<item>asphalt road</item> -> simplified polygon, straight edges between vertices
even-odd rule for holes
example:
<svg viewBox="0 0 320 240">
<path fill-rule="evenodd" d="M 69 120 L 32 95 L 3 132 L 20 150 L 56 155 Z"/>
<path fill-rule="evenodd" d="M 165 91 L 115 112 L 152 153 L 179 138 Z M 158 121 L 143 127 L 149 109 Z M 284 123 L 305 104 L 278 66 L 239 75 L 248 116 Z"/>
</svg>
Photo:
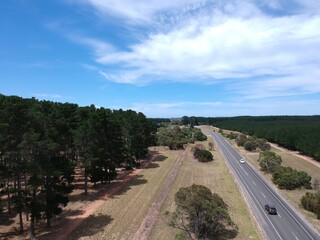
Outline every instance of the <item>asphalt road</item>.
<svg viewBox="0 0 320 240">
<path fill-rule="evenodd" d="M 247 163 L 240 163 L 239 161 L 242 157 L 220 134 L 211 131 L 207 133 L 213 138 L 219 147 L 236 179 L 238 180 L 240 186 L 244 192 L 247 200 L 266 238 L 273 240 L 320 240 L 320 236 L 313 227 L 302 218 L 277 192 L 273 186 L 265 180 L 263 176 Z M 263 206 L 268 203 L 274 204 L 278 212 L 278 215 L 269 215 L 264 208 Z"/>
</svg>

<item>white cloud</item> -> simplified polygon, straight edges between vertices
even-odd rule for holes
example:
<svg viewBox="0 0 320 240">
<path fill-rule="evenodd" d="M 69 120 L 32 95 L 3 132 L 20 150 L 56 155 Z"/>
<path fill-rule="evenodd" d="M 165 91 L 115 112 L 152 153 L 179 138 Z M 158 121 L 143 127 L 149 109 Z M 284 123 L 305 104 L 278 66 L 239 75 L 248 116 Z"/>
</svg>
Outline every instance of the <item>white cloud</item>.
<svg viewBox="0 0 320 240">
<path fill-rule="evenodd" d="M 77 34 L 67 34 L 67 36 L 70 40 L 79 44 L 85 45 L 85 46 L 89 47 L 94 50 L 95 57 L 104 56 L 107 54 L 115 52 L 116 50 L 113 46 L 105 41 L 98 39 L 92 38 Z"/>
<path fill-rule="evenodd" d="M 109 1 L 101 0 L 82 0 L 82 2 L 90 5 L 103 15 L 118 17 L 124 19 L 127 23 L 136 24 L 144 24 L 152 22 L 157 15 L 164 12 L 181 10 L 183 11 L 196 9 L 198 7 L 202 5 L 205 0 L 174 0 L 176 1 L 168 0 L 161 0 L 163 1 L 155 0 L 134 0 L 136 1 L 128 0 L 107 0 Z"/>
<path fill-rule="evenodd" d="M 247 98 L 253 98 L 279 96 L 320 92 L 319 69 L 320 57 L 319 53 L 320 39 L 320 15 L 313 13 L 320 9 L 319 4 L 309 1 L 295 0 L 295 6 L 299 4 L 303 7 L 296 15 L 292 14 L 277 16 L 269 16 L 253 1 L 239 1 L 235 0 L 227 1 L 159 1 L 153 0 L 147 1 L 137 0 L 133 2 L 128 0 L 118 1 L 86 0 L 90 4 L 103 14 L 122 18 L 126 22 L 131 21 L 135 24 L 149 23 L 156 19 L 163 19 L 163 23 L 169 26 L 165 31 L 160 30 L 151 32 L 145 39 L 140 39 L 138 43 L 126 47 L 127 51 L 118 51 L 109 44 L 103 41 L 87 38 L 78 41 L 93 48 L 95 52 L 95 60 L 99 63 L 113 68 L 113 72 L 99 71 L 108 80 L 120 83 L 143 84 L 154 81 L 196 81 L 206 83 L 213 83 L 233 79 L 232 83 L 238 82 L 234 89 L 246 94 L 241 86 L 258 89 L 255 94 L 247 94 Z M 282 6 L 280 1 L 273 0 L 265 4 L 272 8 L 279 10 Z"/>
</svg>

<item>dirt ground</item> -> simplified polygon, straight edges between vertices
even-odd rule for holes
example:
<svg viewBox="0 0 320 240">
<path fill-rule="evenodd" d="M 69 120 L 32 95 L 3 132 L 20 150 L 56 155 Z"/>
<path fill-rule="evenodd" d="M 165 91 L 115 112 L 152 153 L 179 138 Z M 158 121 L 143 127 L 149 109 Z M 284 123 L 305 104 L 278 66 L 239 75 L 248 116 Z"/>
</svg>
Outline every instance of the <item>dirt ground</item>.
<svg viewBox="0 0 320 240">
<path fill-rule="evenodd" d="M 36 239 L 41 240 L 54 240 L 58 239 L 60 240 L 67 239 L 67 236 L 79 225 L 87 218 L 91 215 L 106 201 L 115 193 L 123 188 L 130 180 L 136 176 L 152 162 L 156 155 L 151 151 L 147 159 L 142 161 L 140 167 L 131 171 L 127 171 L 121 170 L 118 172 L 118 176 L 116 180 L 109 184 L 99 186 L 95 188 L 89 187 L 88 190 L 88 196 L 84 196 L 84 181 L 78 176 L 82 175 L 77 171 L 75 178 L 77 179 L 75 189 L 70 196 L 70 201 L 69 203 L 60 216 L 52 220 L 52 228 L 47 229 L 44 222 L 38 223 L 36 228 L 38 232 L 36 232 Z M 17 236 L 18 228 L 18 216 L 10 216 L 4 212 L 1 220 L 0 218 L 0 239 L 5 240 L 20 240 L 22 237 Z M 25 229 L 23 239 L 27 240 L 30 239 L 28 229 L 29 231 L 28 220 L 24 216 L 24 225 Z M 9 216 L 11 220 L 7 220 Z"/>
</svg>

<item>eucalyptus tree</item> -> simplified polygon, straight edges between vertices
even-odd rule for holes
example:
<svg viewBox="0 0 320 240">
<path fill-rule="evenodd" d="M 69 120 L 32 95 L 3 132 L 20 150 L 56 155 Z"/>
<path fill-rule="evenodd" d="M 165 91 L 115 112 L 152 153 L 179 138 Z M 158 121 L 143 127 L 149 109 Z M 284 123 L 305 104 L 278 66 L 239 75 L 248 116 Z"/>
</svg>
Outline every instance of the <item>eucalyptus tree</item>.
<svg viewBox="0 0 320 240">
<path fill-rule="evenodd" d="M 182 187 L 175 195 L 176 210 L 172 213 L 166 212 L 170 225 L 183 231 L 185 239 L 197 240 L 204 239 L 208 240 L 211 239 L 217 239 L 227 230 L 236 234 L 238 230 L 237 225 L 232 220 L 228 212 L 228 206 L 218 194 L 212 192 L 205 186 L 194 184 L 188 187 Z"/>
<path fill-rule="evenodd" d="M 277 155 L 275 152 L 268 150 L 266 151 L 264 151 L 260 152 L 258 161 L 260 166 L 261 170 L 268 173 L 272 173 L 280 166 L 282 161 L 281 156 Z"/>
</svg>

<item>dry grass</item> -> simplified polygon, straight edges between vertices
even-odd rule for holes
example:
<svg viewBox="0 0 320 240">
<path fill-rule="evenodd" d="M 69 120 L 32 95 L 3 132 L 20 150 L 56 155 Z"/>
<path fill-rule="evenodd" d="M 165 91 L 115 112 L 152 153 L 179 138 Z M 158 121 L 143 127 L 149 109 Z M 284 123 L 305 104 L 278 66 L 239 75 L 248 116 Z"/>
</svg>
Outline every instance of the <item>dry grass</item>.
<svg viewBox="0 0 320 240">
<path fill-rule="evenodd" d="M 157 193 L 163 185 L 175 163 L 176 158 L 180 152 L 178 151 L 164 151 L 164 149 L 159 149 L 159 156 L 148 168 L 143 170 L 140 175 L 135 178 L 124 187 L 120 192 L 116 194 L 97 210 L 95 214 L 83 222 L 71 235 L 68 239 L 129 239 L 138 229 L 144 217 L 147 213 L 150 207 L 155 200 Z"/>
<path fill-rule="evenodd" d="M 164 213 L 166 210 L 170 211 L 174 211 L 174 194 L 182 187 L 189 186 L 193 184 L 199 184 L 204 185 L 222 197 L 229 206 L 229 212 L 232 218 L 239 228 L 239 232 L 236 239 L 260 239 L 254 226 L 253 221 L 250 216 L 247 208 L 242 196 L 239 191 L 225 163 L 220 154 L 216 151 L 213 151 L 215 161 L 208 163 L 200 163 L 194 160 L 190 152 L 187 158 L 183 161 L 179 172 L 165 202 L 164 203 L 161 210 L 161 214 L 158 218 L 152 231 L 150 239 L 174 239 L 174 237 L 178 232 L 178 230 L 168 226 Z"/>
<path fill-rule="evenodd" d="M 161 161 L 155 161 L 151 167 L 142 171 L 140 175 L 131 182 L 119 193 L 115 195 L 109 200 L 75 230 L 69 239 L 131 239 L 133 235 L 137 230 L 152 204 L 175 164 L 175 160 L 180 152 L 161 149 L 159 153 L 161 157 Z M 193 159 L 192 155 L 190 152 L 183 161 L 177 176 L 162 207 L 149 239 L 173 239 L 178 231 L 176 229 L 169 227 L 163 214 L 165 210 L 174 210 L 174 194 L 183 186 L 188 186 L 194 183 L 204 185 L 220 195 L 229 206 L 229 211 L 232 218 L 239 227 L 239 233 L 235 239 L 260 239 L 253 224 L 243 199 L 238 190 L 222 158 L 218 152 L 214 150 L 214 155 L 215 161 L 210 163 L 199 163 Z"/>
</svg>

